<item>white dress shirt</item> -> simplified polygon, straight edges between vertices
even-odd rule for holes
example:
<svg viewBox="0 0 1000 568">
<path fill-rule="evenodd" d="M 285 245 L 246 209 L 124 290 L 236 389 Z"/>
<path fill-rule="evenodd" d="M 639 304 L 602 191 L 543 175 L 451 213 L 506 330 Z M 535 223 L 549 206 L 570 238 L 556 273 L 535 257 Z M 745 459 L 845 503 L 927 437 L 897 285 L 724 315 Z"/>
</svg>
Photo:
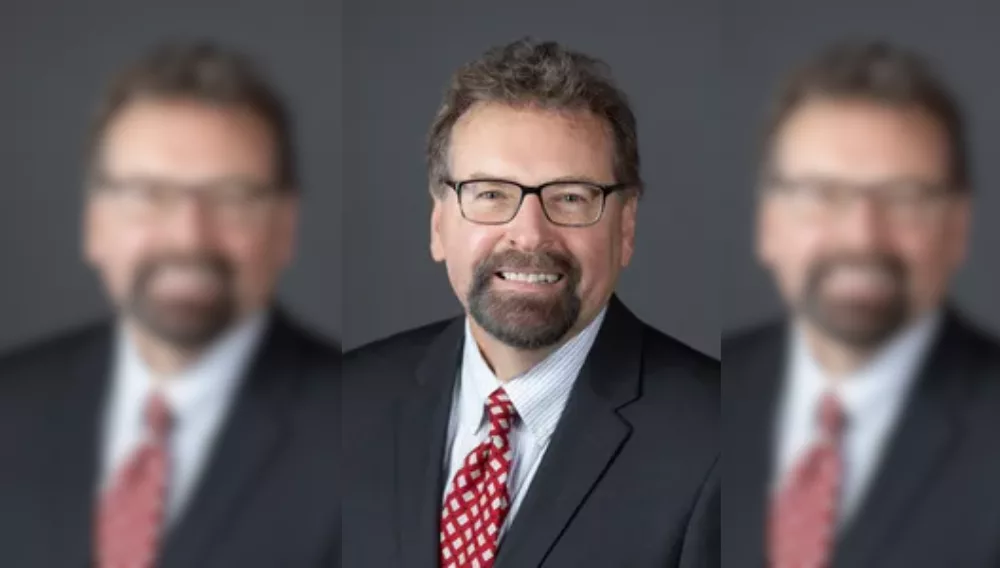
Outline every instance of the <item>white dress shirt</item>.
<svg viewBox="0 0 1000 568">
<path fill-rule="evenodd" d="M 445 492 L 442 496 L 443 503 L 455 475 L 470 452 L 488 437 L 489 425 L 485 410 L 486 401 L 493 391 L 503 386 L 514 406 L 517 415 L 510 434 L 513 455 L 508 484 L 511 504 L 501 531 L 501 537 L 510 525 L 520 506 L 565 407 L 573 386 L 591 348 L 605 316 L 606 308 L 582 331 L 528 371 L 502 384 L 484 360 L 466 319 L 462 366 L 453 399 L 444 463 L 447 473 Z"/>
<path fill-rule="evenodd" d="M 818 408 L 822 395 L 827 392 L 835 394 L 841 403 L 845 416 L 845 424 L 841 443 L 843 471 L 837 522 L 843 524 L 856 509 L 877 468 L 890 434 L 898 420 L 941 319 L 939 311 L 919 319 L 892 339 L 864 366 L 848 376 L 830 379 L 812 355 L 801 330 L 796 328 L 791 335 L 788 374 L 785 378 L 784 395 L 779 411 L 776 477 L 772 481 L 772 490 L 779 490 L 781 482 L 799 462 L 819 437 Z"/>
<path fill-rule="evenodd" d="M 107 490 L 114 481 L 114 477 L 148 436 L 144 418 L 145 404 L 155 391 L 162 392 L 169 406 L 173 422 L 169 443 L 169 471 L 165 520 L 168 524 L 175 520 L 189 498 L 208 459 L 210 451 L 266 325 L 266 315 L 258 314 L 247 319 L 215 342 L 198 361 L 177 375 L 158 377 L 144 362 L 130 334 L 121 326 L 118 331 L 109 404 L 106 410 L 100 491 Z"/>
</svg>

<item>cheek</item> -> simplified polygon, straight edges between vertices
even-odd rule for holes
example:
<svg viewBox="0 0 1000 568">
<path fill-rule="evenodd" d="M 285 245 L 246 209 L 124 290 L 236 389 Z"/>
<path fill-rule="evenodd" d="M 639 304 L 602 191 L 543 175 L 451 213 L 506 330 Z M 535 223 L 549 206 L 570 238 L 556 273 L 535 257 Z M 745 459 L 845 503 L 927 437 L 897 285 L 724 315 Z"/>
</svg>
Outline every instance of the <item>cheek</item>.
<svg viewBox="0 0 1000 568">
<path fill-rule="evenodd" d="M 476 267 L 492 253 L 500 239 L 500 232 L 484 226 L 471 226 L 463 220 L 452 218 L 442 222 L 440 234 L 445 257 L 445 263 L 449 278 L 458 296 L 463 299 L 473 278 Z"/>
<path fill-rule="evenodd" d="M 618 235 L 605 233 L 589 232 L 574 233 L 570 232 L 563 234 L 562 242 L 566 249 L 578 263 L 581 271 L 581 288 L 584 293 L 591 291 L 602 293 L 608 288 L 613 287 L 621 267 L 622 253 L 622 240 Z"/>
<path fill-rule="evenodd" d="M 926 232 L 922 234 L 905 235 L 897 241 L 900 252 L 908 266 L 913 280 L 912 285 L 919 291 L 933 292 L 941 288 L 951 275 L 954 261 L 950 242 L 942 231 L 932 233 Z"/>
<path fill-rule="evenodd" d="M 109 219 L 99 221 L 100 225 L 90 236 L 92 240 L 89 253 L 90 259 L 101 273 L 107 285 L 115 296 L 120 296 L 126 293 L 132 284 L 137 268 L 146 257 L 155 252 L 155 237 L 150 230 Z"/>
<path fill-rule="evenodd" d="M 805 286 L 810 266 L 823 252 L 824 236 L 820 230 L 785 222 L 774 225 L 770 236 L 768 261 L 774 271 L 780 286 L 786 295 L 797 296 Z"/>
<path fill-rule="evenodd" d="M 244 285 L 248 285 L 255 289 L 270 280 L 281 267 L 283 257 L 284 241 L 284 236 L 275 231 L 258 230 L 250 232 L 229 232 L 221 234 L 217 242 L 217 250 L 233 263 L 238 273 L 244 281 Z"/>
</svg>

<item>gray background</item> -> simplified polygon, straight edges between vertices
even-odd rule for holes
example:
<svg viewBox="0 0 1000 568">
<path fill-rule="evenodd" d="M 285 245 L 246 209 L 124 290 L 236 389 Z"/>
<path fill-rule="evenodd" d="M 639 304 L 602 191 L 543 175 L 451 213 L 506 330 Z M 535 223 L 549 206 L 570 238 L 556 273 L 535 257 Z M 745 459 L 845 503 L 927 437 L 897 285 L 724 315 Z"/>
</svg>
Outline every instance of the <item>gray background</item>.
<svg viewBox="0 0 1000 568">
<path fill-rule="evenodd" d="M 0 190 L 0 350 L 106 313 L 106 303 L 96 277 L 80 262 L 81 154 L 89 115 L 109 75 L 149 45 L 168 38 L 212 38 L 244 50 L 257 58 L 288 100 L 298 118 L 305 196 L 298 260 L 282 282 L 282 297 L 291 310 L 334 338 L 341 332 L 341 104 L 340 3 L 323 1 L 175 0 L 168 2 L 45 0 L 6 0 L 0 8 L 0 68 L 3 78 L 0 100 L 0 168 L 3 186 Z"/>
<path fill-rule="evenodd" d="M 724 206 L 718 208 L 718 227 L 722 228 L 723 276 L 719 297 L 724 329 L 738 328 L 779 313 L 779 304 L 769 276 L 757 267 L 753 256 L 753 202 L 751 181 L 755 172 L 756 140 L 763 122 L 764 110 L 778 81 L 788 69 L 829 42 L 845 37 L 886 38 L 919 50 L 936 63 L 963 103 L 970 129 L 971 156 L 977 179 L 971 249 L 966 267 L 956 276 L 954 292 L 958 305 L 991 330 L 1000 330 L 1000 302 L 995 301 L 1000 283 L 1000 265 L 995 244 L 1000 242 L 1000 223 L 994 222 L 1000 211 L 1000 197 L 994 189 L 1000 181 L 1000 162 L 995 155 L 1000 144 L 1000 69 L 996 66 L 1000 49 L 1000 3 L 985 1 L 897 1 L 841 0 L 834 2 L 804 2 L 792 0 L 751 0 L 746 2 L 728 1 L 722 28 L 726 58 L 724 81 L 726 121 L 721 132 L 718 160 L 721 165 L 716 189 Z"/>
<path fill-rule="evenodd" d="M 716 81 L 721 62 L 717 12 L 712 2 L 701 0 L 650 2 L 594 0 L 555 3 L 523 0 L 498 2 L 367 0 L 347 2 L 344 7 L 345 169 L 344 348 L 350 347 L 460 312 L 442 266 L 433 263 L 428 252 L 430 201 L 423 158 L 425 136 L 452 70 L 490 47 L 526 35 L 559 41 L 604 59 L 634 104 L 640 127 L 640 150 L 648 192 L 640 205 L 636 255 L 619 286 L 620 296 L 646 321 L 712 355 L 719 353 L 718 266 L 721 222 L 717 219 L 720 169 L 713 157 L 714 138 L 720 134 Z"/>
</svg>

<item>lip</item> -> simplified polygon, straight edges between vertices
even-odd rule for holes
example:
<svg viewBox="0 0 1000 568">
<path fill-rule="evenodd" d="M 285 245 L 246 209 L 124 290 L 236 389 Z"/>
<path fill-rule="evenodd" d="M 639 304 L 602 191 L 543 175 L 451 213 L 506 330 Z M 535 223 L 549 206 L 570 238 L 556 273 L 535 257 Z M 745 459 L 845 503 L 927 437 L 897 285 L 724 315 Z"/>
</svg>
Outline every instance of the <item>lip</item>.
<svg viewBox="0 0 1000 568">
<path fill-rule="evenodd" d="M 154 293 L 167 298 L 210 299 L 219 294 L 221 290 L 221 284 L 217 278 L 203 275 L 194 276 L 184 275 L 161 275 L 160 278 L 155 279 L 151 287 Z"/>
<path fill-rule="evenodd" d="M 565 284 L 566 278 L 564 274 L 556 272 L 526 271 L 524 270 L 501 270 L 494 273 L 493 278 L 495 287 L 502 289 L 531 293 L 547 293 L 561 290 Z M 545 281 L 533 281 L 508 279 L 503 277 L 501 273 L 513 273 L 521 275 L 539 275 L 546 274 L 559 276 L 557 280 L 553 282 Z"/>
</svg>

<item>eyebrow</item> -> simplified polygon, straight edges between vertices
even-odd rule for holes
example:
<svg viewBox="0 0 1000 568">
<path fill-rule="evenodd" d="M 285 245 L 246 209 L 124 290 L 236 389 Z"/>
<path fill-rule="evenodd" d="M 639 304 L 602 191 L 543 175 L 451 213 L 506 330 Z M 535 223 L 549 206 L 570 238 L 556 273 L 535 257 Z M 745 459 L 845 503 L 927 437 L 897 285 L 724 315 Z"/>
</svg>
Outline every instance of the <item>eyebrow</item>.
<svg viewBox="0 0 1000 568">
<path fill-rule="evenodd" d="M 583 182 L 598 185 L 609 185 L 617 182 L 605 182 L 599 181 L 587 175 L 566 175 L 548 179 L 543 184 L 563 182 Z M 529 185 L 511 177 L 494 175 L 480 171 L 472 172 L 466 179 L 471 180 L 498 180 L 509 181 Z"/>
</svg>

